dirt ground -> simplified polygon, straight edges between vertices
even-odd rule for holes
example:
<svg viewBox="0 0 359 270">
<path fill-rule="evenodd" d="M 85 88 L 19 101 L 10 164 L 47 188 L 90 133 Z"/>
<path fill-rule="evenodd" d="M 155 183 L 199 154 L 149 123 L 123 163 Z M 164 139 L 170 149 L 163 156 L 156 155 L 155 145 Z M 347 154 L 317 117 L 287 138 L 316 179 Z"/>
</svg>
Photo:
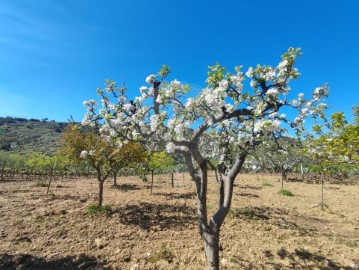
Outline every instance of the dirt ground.
<svg viewBox="0 0 359 270">
<path fill-rule="evenodd" d="M 188 175 L 175 174 L 175 187 L 171 188 L 171 179 L 169 175 L 155 176 L 155 183 L 152 196 L 150 194 L 149 183 L 142 182 L 136 177 L 118 178 L 119 187 L 113 187 L 111 182 L 105 182 L 104 204 L 110 204 L 113 212 L 107 213 L 88 214 L 87 206 L 97 201 L 98 184 L 95 179 L 79 179 L 55 180 L 50 190 L 52 194 L 46 195 L 46 187 L 38 187 L 35 181 L 0 181 L 0 269 L 136 269 L 140 270 L 153 269 L 206 269 L 202 243 L 198 231 L 194 183 L 190 181 Z M 221 269 L 359 269 L 359 185 L 346 185 L 326 184 L 324 190 L 326 208 L 323 212 L 320 207 L 320 185 L 295 182 L 285 182 L 285 188 L 293 192 L 294 196 L 290 197 L 278 194 L 280 188 L 279 175 L 260 175 L 242 174 L 236 180 L 232 209 L 225 221 L 221 233 Z M 217 203 L 215 199 L 216 189 L 213 178 L 211 179 L 208 212 L 215 211 Z"/>
</svg>

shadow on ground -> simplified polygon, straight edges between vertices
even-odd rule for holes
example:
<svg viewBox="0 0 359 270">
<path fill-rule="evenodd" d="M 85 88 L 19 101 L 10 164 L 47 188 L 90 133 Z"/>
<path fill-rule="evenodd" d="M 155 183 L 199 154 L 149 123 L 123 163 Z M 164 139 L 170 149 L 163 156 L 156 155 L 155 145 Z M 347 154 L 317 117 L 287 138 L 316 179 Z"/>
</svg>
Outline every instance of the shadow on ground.
<svg viewBox="0 0 359 270">
<path fill-rule="evenodd" d="M 115 212 L 119 218 L 121 223 L 128 225 L 135 225 L 147 230 L 155 229 L 162 230 L 182 230 L 186 228 L 191 228 L 197 224 L 196 209 L 185 205 L 175 205 L 147 203 L 142 203 L 138 204 L 132 205 L 127 205 L 116 210 Z"/>
<path fill-rule="evenodd" d="M 288 214 L 288 211 L 287 211 L 283 209 L 267 207 L 246 207 L 242 208 L 236 208 L 232 209 L 232 213 L 233 217 L 235 217 L 248 220 L 248 219 L 253 220 L 267 220 L 275 218 L 279 216 L 284 216 Z"/>
<path fill-rule="evenodd" d="M 274 269 L 287 269 L 284 267 L 288 267 L 288 263 L 293 269 L 310 269 L 331 270 L 352 270 L 357 269 L 350 266 L 344 266 L 336 262 L 321 255 L 316 254 L 308 251 L 304 249 L 296 249 L 292 252 L 289 252 L 283 248 L 278 251 L 276 255 L 280 257 L 280 259 L 287 261 L 286 265 L 279 263 L 269 263 Z M 265 251 L 266 258 L 272 259 L 276 256 L 269 251 Z"/>
<path fill-rule="evenodd" d="M 237 184 L 234 185 L 235 187 L 238 186 L 238 188 L 241 189 L 248 189 L 257 190 L 261 190 L 262 188 L 261 186 L 245 185 L 241 185 L 241 186 L 235 185 Z"/>
<path fill-rule="evenodd" d="M 107 263 L 99 262 L 95 259 L 97 258 L 86 256 L 84 253 L 77 257 L 71 256 L 67 256 L 63 258 L 53 259 L 47 259 L 27 254 L 19 254 L 15 255 L 5 254 L 0 254 L 0 269 L 5 270 L 18 270 L 22 269 L 31 270 L 57 270 L 80 269 L 92 270 L 103 269 L 113 269 L 105 264 Z"/>
<path fill-rule="evenodd" d="M 128 191 L 137 190 L 141 190 L 142 188 L 140 186 L 132 184 L 119 184 L 115 185 L 112 185 L 111 188 L 114 189 L 115 189 L 126 192 Z"/>
<path fill-rule="evenodd" d="M 324 224 L 327 224 L 327 220 L 309 216 L 295 214 L 297 215 L 290 214 L 288 210 L 279 208 L 265 207 L 246 207 L 242 208 L 235 208 L 229 211 L 232 217 L 251 222 L 258 222 L 263 223 L 264 221 L 268 224 L 271 224 L 278 227 L 282 229 L 287 229 L 299 231 L 300 235 L 310 236 L 314 234 L 319 232 L 319 228 L 323 227 Z"/>
<path fill-rule="evenodd" d="M 158 195 L 167 197 L 169 199 L 194 199 L 196 198 L 196 194 L 192 192 L 188 193 L 171 193 L 173 192 L 167 193 L 161 192 L 157 192 L 153 195 Z"/>
<path fill-rule="evenodd" d="M 245 197 L 258 198 L 259 198 L 259 195 L 254 194 L 250 193 L 246 193 L 242 192 L 240 193 L 236 193 L 236 195 Z"/>
</svg>

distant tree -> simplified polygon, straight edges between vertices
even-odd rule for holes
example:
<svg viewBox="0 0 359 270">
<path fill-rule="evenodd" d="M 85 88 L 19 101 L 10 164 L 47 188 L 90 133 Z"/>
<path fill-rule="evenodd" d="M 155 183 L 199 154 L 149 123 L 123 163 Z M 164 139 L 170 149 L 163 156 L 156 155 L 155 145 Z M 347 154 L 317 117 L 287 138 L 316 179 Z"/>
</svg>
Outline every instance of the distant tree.
<svg viewBox="0 0 359 270">
<path fill-rule="evenodd" d="M 84 162 L 88 163 L 92 167 L 96 170 L 98 183 L 99 183 L 99 192 L 98 205 L 102 207 L 103 199 L 103 194 L 104 182 L 111 173 L 111 169 L 108 163 L 108 158 L 116 149 L 110 146 L 99 137 L 96 133 L 92 132 L 84 132 L 76 125 L 72 125 L 63 133 L 62 142 L 62 146 L 60 151 L 70 159 L 74 164 L 78 165 Z"/>
<path fill-rule="evenodd" d="M 27 161 L 27 165 L 31 167 L 35 167 L 41 170 L 45 170 L 48 174 L 49 175 L 49 179 L 48 186 L 46 194 L 48 194 L 54 174 L 54 172 L 57 166 L 60 168 L 65 161 L 64 157 L 59 153 L 53 156 L 49 156 L 43 153 L 33 153 L 29 159 Z"/>
<path fill-rule="evenodd" d="M 144 149 L 139 144 L 131 143 L 128 145 L 124 144 L 120 146 L 109 139 L 101 137 L 93 131 L 83 131 L 78 125 L 70 125 L 63 134 L 61 152 L 71 160 L 75 164 L 80 164 L 85 162 L 95 169 L 99 186 L 99 198 L 98 205 L 102 207 L 103 200 L 104 182 L 112 172 L 114 176 L 114 182 L 116 185 L 116 177 L 119 170 L 124 167 L 132 165 L 137 162 L 142 162 L 144 159 Z"/>
<path fill-rule="evenodd" d="M 307 140 L 306 145 L 307 145 L 306 152 L 309 157 L 316 163 L 320 173 L 321 181 L 321 207 L 324 211 L 324 178 L 328 173 L 332 173 L 342 166 L 350 164 L 355 167 L 359 162 L 359 107 L 353 107 L 354 115 L 354 122 L 351 124 L 348 123 L 343 112 L 338 112 L 331 115 L 331 120 L 324 131 L 322 126 L 316 125 L 313 129 L 320 137 L 315 137 L 313 136 Z"/>
<path fill-rule="evenodd" d="M 343 112 L 338 112 L 331 115 L 331 121 L 324 131 L 321 126 L 314 126 L 314 130 L 320 137 L 311 137 L 307 144 L 307 152 L 311 158 L 313 158 L 322 167 L 323 171 L 330 172 L 342 164 L 359 164 L 359 107 L 353 107 L 354 117 L 354 123 L 349 124 Z"/>
<path fill-rule="evenodd" d="M 151 194 L 152 194 L 154 178 L 154 172 L 156 171 L 160 173 L 172 171 L 174 167 L 174 160 L 164 151 L 161 152 L 156 152 L 149 155 L 145 166 L 146 167 L 146 171 L 150 171 L 151 173 Z"/>
<path fill-rule="evenodd" d="M 280 172 L 281 174 L 282 190 L 284 187 L 284 181 L 287 180 L 288 173 L 292 171 L 296 167 L 304 161 L 305 157 L 302 151 L 301 141 L 290 137 L 284 137 L 262 144 L 255 152 L 254 157 L 258 160 L 262 167 L 269 169 L 276 172 Z"/>
<path fill-rule="evenodd" d="M 114 184 L 116 187 L 117 183 L 117 178 L 118 172 L 122 169 L 141 167 L 146 163 L 148 153 L 141 144 L 132 142 L 128 142 L 130 143 L 125 144 L 120 148 L 115 150 L 112 155 L 110 155 L 108 160 L 110 169 L 113 176 Z"/>
</svg>

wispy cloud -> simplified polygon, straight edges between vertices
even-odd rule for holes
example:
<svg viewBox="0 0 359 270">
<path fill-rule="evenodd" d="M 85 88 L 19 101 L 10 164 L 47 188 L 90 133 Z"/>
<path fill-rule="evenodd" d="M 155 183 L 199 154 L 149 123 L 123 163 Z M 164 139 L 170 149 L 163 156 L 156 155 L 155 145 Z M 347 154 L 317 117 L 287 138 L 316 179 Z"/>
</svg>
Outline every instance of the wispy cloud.
<svg viewBox="0 0 359 270">
<path fill-rule="evenodd" d="M 11 55 L 13 61 L 19 61 L 28 60 L 28 63 L 36 65 L 39 62 L 50 62 L 55 59 L 60 60 L 64 59 L 64 55 L 76 54 L 72 38 L 74 31 L 61 21 L 57 19 L 58 15 L 68 12 L 66 6 L 52 5 L 47 5 L 46 2 L 42 3 L 38 3 L 39 9 L 27 3 L 20 4 L 17 2 L 6 2 L 0 2 L 0 37 L 0 48 L 4 55 Z"/>
</svg>

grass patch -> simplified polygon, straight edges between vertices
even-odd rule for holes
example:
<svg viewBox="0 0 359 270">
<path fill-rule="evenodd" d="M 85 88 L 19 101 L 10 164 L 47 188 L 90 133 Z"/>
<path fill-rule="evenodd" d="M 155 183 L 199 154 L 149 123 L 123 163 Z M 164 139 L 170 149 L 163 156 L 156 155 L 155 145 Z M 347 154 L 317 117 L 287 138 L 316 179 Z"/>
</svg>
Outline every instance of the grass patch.
<svg viewBox="0 0 359 270">
<path fill-rule="evenodd" d="M 34 215 L 36 216 L 32 216 L 31 220 L 35 223 L 37 223 L 41 224 L 46 222 L 46 221 L 45 217 L 38 215 Z"/>
<path fill-rule="evenodd" d="M 173 261 L 174 256 L 170 249 L 166 246 L 162 246 L 160 250 L 161 251 L 159 251 L 149 258 L 146 260 L 150 263 L 152 263 L 154 264 L 161 260 L 165 260 L 170 263 Z"/>
<path fill-rule="evenodd" d="M 107 213 L 111 213 L 112 211 L 112 207 L 109 205 L 107 204 L 103 206 L 93 205 L 91 205 L 87 206 L 87 210 L 88 214 L 92 215 L 98 213 L 104 212 Z"/>
<path fill-rule="evenodd" d="M 43 187 L 48 187 L 48 182 L 45 180 L 40 180 L 42 179 L 36 181 L 36 186 Z"/>
<path fill-rule="evenodd" d="M 262 186 L 267 187 L 274 187 L 274 185 L 272 183 L 266 182 L 265 183 L 264 182 Z"/>
<path fill-rule="evenodd" d="M 242 215 L 250 217 L 254 216 L 256 214 L 254 209 L 250 207 L 245 207 L 243 208 L 239 208 L 234 210 L 234 212 L 240 215 Z"/>
<path fill-rule="evenodd" d="M 213 205 L 209 203 L 207 203 L 206 207 L 207 211 L 211 211 L 216 209 L 215 208 L 214 205 Z"/>
<path fill-rule="evenodd" d="M 285 196 L 294 196 L 294 194 L 290 191 L 285 189 L 281 189 L 278 193 Z"/>
</svg>

